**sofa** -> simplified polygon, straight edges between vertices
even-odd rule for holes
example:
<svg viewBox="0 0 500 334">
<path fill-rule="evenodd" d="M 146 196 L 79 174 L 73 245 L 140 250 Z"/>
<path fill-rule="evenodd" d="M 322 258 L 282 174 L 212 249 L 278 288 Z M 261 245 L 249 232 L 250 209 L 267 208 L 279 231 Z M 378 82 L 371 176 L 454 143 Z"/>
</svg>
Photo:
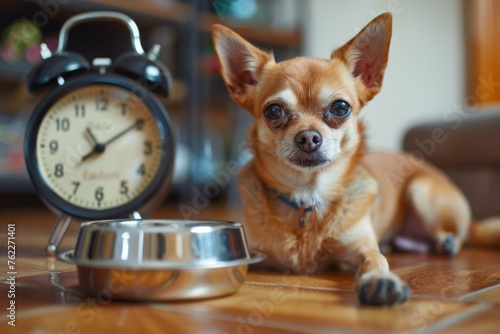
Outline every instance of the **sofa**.
<svg viewBox="0 0 500 334">
<path fill-rule="evenodd" d="M 402 146 L 405 151 L 416 154 L 428 160 L 446 173 L 464 193 L 470 203 L 474 218 L 484 218 L 492 216 L 500 216 L 500 109 L 472 110 L 457 108 L 442 116 L 442 120 L 417 125 L 408 130 L 404 137 Z"/>
</svg>

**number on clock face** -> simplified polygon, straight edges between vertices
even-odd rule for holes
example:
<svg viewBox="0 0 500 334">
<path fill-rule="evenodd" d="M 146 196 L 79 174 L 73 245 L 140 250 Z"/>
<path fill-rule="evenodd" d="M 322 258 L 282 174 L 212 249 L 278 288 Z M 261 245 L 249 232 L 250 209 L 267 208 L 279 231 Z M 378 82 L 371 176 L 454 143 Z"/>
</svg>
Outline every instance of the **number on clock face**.
<svg viewBox="0 0 500 334">
<path fill-rule="evenodd" d="M 106 210 L 126 204 L 138 196 L 153 180 L 160 166 L 162 151 L 162 142 L 156 121 L 144 102 L 128 90 L 110 85 L 92 85 L 75 90 L 59 99 L 48 111 L 42 120 L 38 134 L 36 148 L 40 172 L 44 181 L 59 196 L 75 206 L 97 210 Z"/>
</svg>

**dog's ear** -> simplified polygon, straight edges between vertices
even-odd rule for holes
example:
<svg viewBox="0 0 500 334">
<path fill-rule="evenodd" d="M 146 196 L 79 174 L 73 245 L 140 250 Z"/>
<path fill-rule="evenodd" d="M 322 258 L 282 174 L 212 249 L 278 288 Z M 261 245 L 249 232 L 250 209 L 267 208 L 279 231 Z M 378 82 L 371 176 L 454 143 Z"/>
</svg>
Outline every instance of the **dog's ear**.
<svg viewBox="0 0 500 334">
<path fill-rule="evenodd" d="M 361 84 L 358 84 L 358 93 L 364 103 L 372 99 L 379 91 L 381 87 L 386 66 L 387 65 L 390 42 L 392 33 L 392 15 L 389 13 L 384 13 L 375 18 L 366 26 L 352 39 L 340 48 L 332 52 L 331 58 L 340 58 L 346 63 L 353 76 L 359 79 Z"/>
<path fill-rule="evenodd" d="M 233 31 L 221 25 L 212 25 L 212 37 L 214 44 L 221 66 L 221 73 L 230 93 L 231 97 L 238 103 L 251 112 L 255 89 L 259 81 L 262 70 L 268 62 L 275 62 L 273 56 L 259 50 Z"/>
</svg>

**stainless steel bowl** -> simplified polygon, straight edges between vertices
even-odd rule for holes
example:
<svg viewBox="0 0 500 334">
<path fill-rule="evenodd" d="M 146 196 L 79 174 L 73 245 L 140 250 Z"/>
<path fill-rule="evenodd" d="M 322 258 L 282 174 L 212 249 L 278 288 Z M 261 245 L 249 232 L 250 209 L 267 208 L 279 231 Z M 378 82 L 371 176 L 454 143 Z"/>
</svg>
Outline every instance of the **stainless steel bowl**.
<svg viewBox="0 0 500 334">
<path fill-rule="evenodd" d="M 248 265 L 262 260 L 264 256 L 249 251 L 242 225 L 236 222 L 197 220 L 112 220 L 82 223 L 75 250 L 60 254 L 60 259 L 77 265 L 80 286 L 90 294 L 103 298 L 139 300 L 176 300 L 208 298 L 226 295 L 236 292 L 243 282 L 246 276 Z"/>
</svg>

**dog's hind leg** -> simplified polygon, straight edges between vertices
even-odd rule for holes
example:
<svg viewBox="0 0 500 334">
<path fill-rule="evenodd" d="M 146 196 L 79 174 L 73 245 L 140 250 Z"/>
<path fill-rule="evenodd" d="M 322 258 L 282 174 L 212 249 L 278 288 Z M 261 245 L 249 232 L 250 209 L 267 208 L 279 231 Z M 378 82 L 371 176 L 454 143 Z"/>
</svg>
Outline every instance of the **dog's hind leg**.
<svg viewBox="0 0 500 334">
<path fill-rule="evenodd" d="M 435 249 L 437 253 L 450 256 L 454 256 L 459 251 L 462 244 L 467 236 L 471 219 L 471 213 L 469 205 L 465 197 L 460 190 L 449 181 L 444 175 L 436 174 L 432 171 L 424 171 L 415 176 L 409 183 L 407 190 L 408 198 L 421 223 L 435 242 Z"/>
</svg>

